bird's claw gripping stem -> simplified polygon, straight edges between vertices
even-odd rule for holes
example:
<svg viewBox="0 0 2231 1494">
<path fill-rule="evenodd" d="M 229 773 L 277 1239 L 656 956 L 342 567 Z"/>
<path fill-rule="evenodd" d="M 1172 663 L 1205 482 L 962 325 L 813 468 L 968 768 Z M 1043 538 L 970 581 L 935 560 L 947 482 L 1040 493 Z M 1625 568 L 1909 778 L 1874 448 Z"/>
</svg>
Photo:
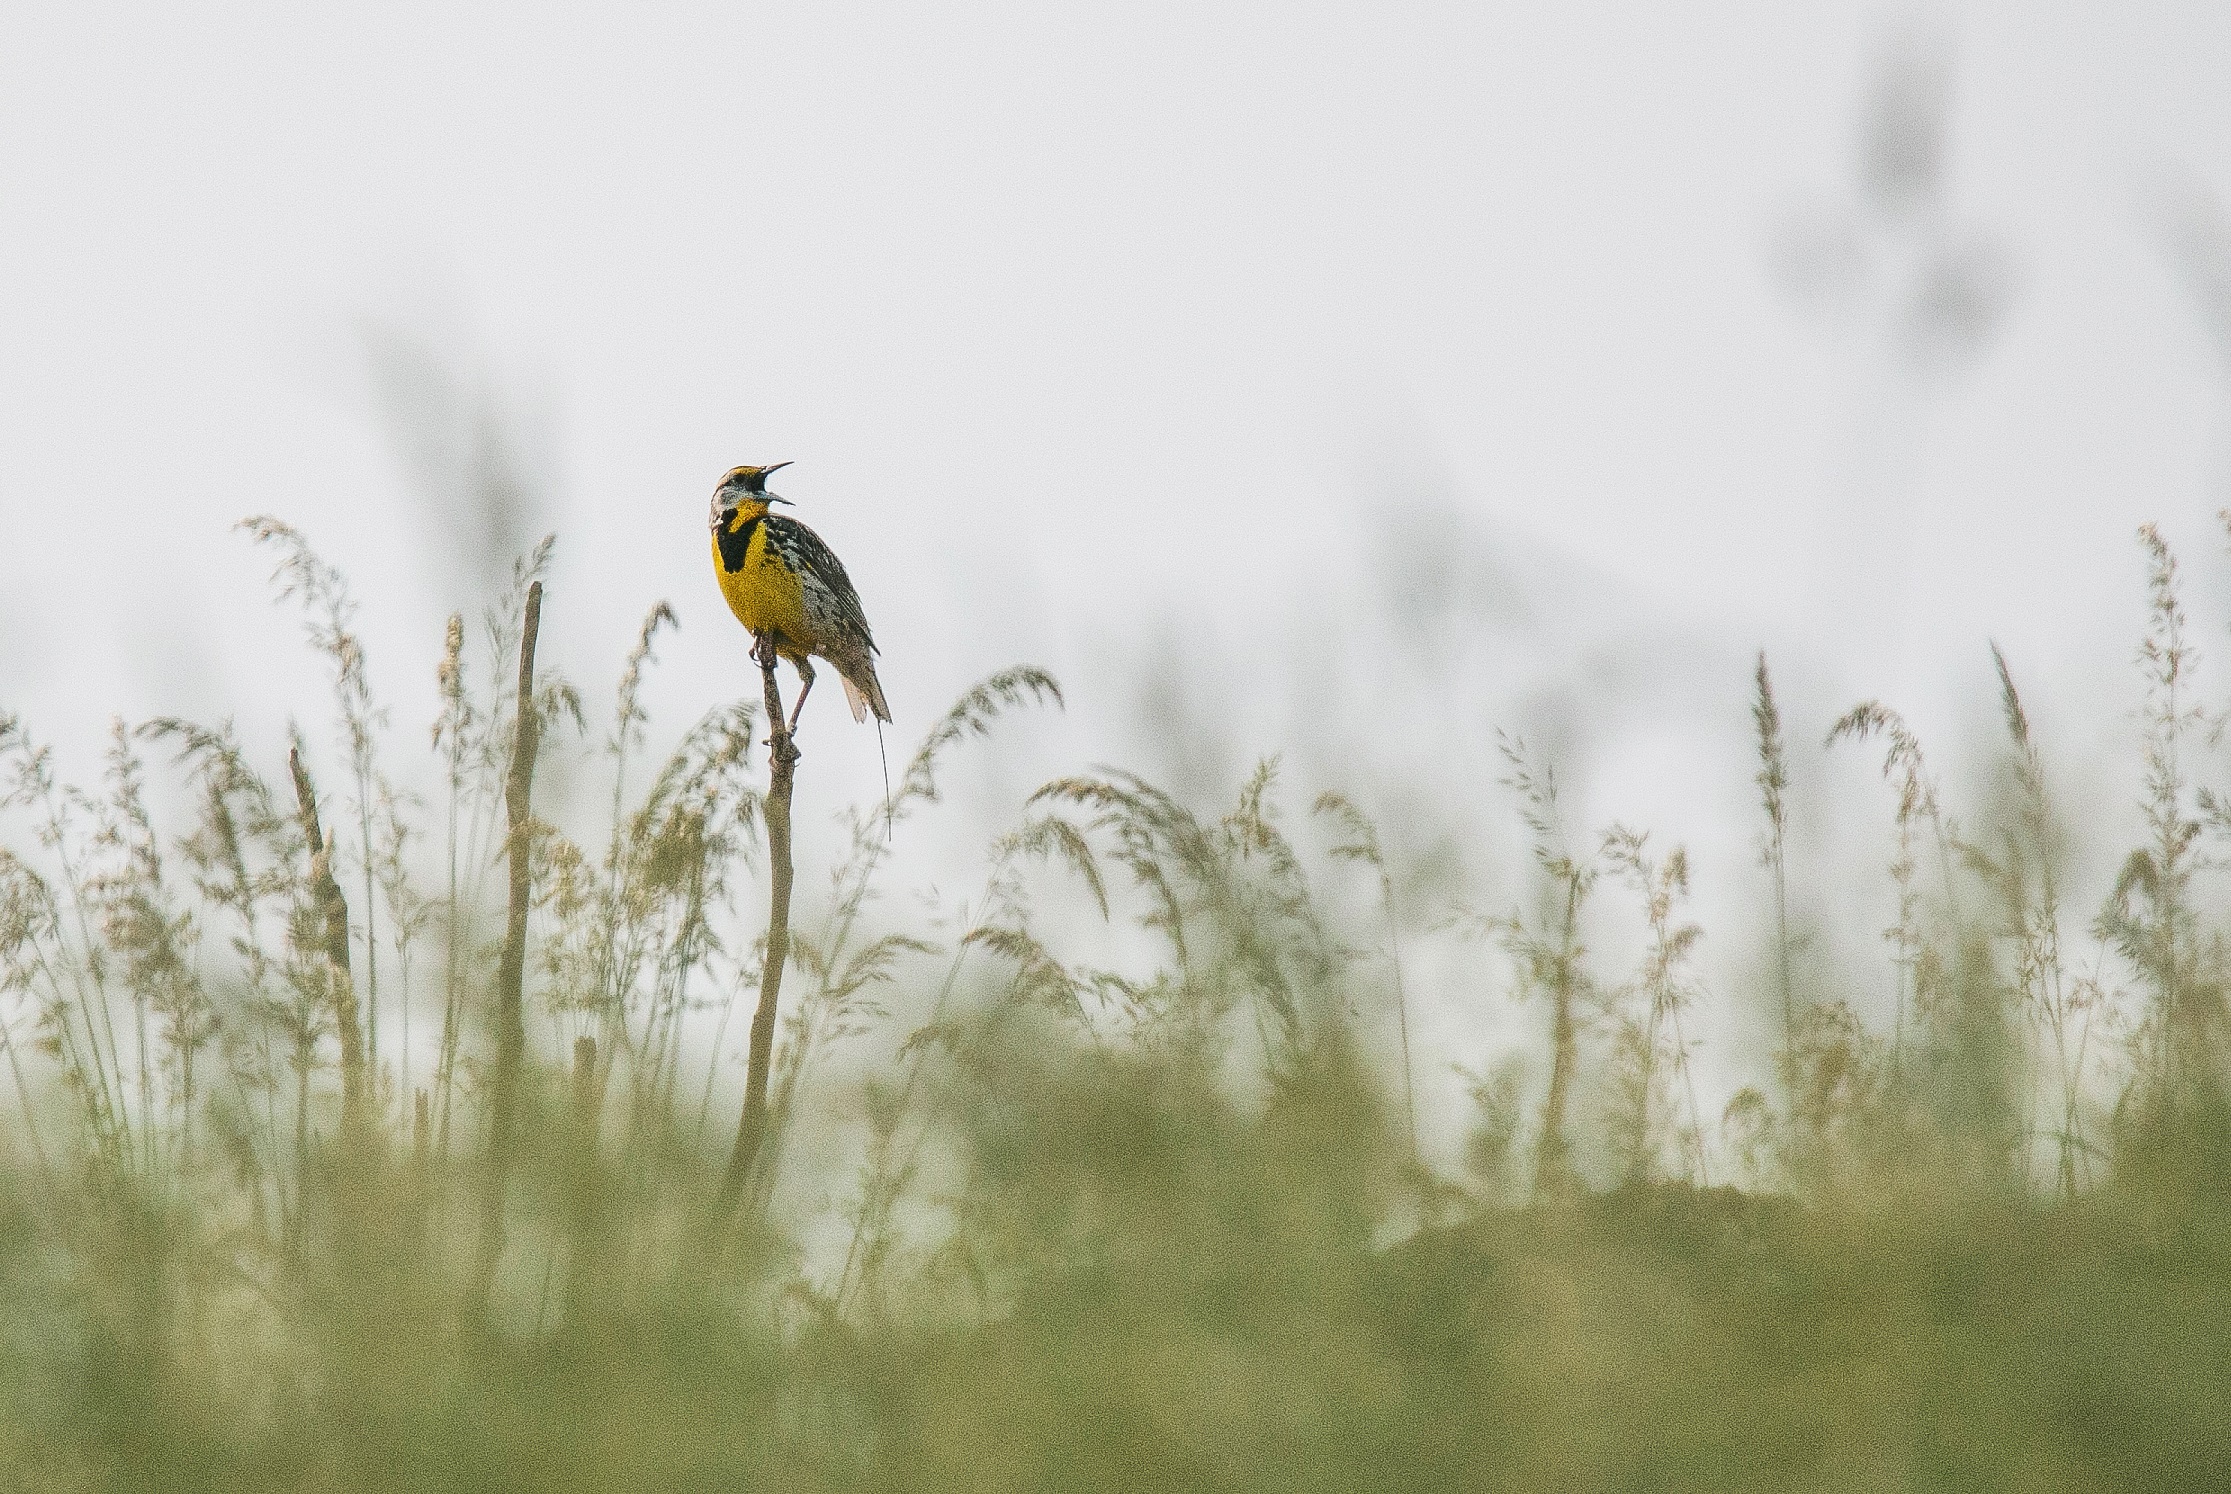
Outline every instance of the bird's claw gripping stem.
<svg viewBox="0 0 2231 1494">
<path fill-rule="evenodd" d="M 779 695 L 773 676 L 779 656 L 772 633 L 755 634 L 751 657 L 762 670 L 766 678 L 770 718 L 770 736 L 764 742 L 777 762 L 794 765 L 802 755 L 795 744 L 796 710 L 786 723 L 780 711 Z M 803 705 L 803 691 L 798 704 Z"/>
</svg>

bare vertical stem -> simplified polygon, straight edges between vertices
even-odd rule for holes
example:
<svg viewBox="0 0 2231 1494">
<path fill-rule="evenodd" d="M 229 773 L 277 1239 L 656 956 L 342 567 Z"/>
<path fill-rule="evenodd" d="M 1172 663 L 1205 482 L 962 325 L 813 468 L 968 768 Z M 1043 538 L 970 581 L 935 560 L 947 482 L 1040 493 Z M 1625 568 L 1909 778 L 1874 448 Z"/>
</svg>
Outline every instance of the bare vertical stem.
<svg viewBox="0 0 2231 1494">
<path fill-rule="evenodd" d="M 1578 1059 L 1578 1033 L 1574 1009 L 1574 968 L 1579 961 L 1575 930 L 1579 909 L 1579 883 L 1576 877 L 1569 877 L 1565 889 L 1564 923 L 1551 983 L 1552 1013 L 1552 1068 L 1535 1158 L 1535 1189 L 1538 1196 L 1564 1196 L 1572 1181 L 1565 1125 Z"/>
<path fill-rule="evenodd" d="M 770 726 L 769 790 L 763 804 L 771 880 L 770 911 L 761 975 L 759 1001 L 751 1029 L 746 1093 L 736 1139 L 718 1195 L 717 1214 L 723 1221 L 735 1213 L 763 1143 L 768 1123 L 768 1086 L 781 983 L 789 945 L 788 919 L 793 879 L 790 816 L 795 768 L 799 755 L 788 729 L 776 677 L 777 654 L 771 636 L 761 635 L 753 653 L 762 670 L 765 706 Z"/>
<path fill-rule="evenodd" d="M 492 1070 L 488 1181 L 482 1207 L 479 1280 L 485 1294 L 500 1248 L 504 1194 L 515 1140 L 519 1090 L 525 1050 L 523 991 L 528 907 L 531 889 L 531 791 L 540 727 L 533 682 L 543 588 L 539 580 L 528 589 L 520 647 L 514 741 L 505 794 L 509 879 L 506 930 L 498 967 L 495 997 L 496 1055 Z"/>
<path fill-rule="evenodd" d="M 349 918 L 346 901 L 332 870 L 333 846 L 323 833 L 311 779 L 296 747 L 289 752 L 289 767 L 297 801 L 298 814 L 310 856 L 309 883 L 312 899 L 323 920 L 324 950 L 340 1042 L 343 1093 L 341 1126 L 344 1137 L 354 1138 L 363 1135 L 365 1090 L 365 1050 L 350 966 Z"/>
<path fill-rule="evenodd" d="M 1391 876 L 1382 864 L 1380 871 L 1383 909 L 1387 926 L 1392 972 L 1396 998 L 1403 1077 L 1405 1112 L 1412 1162 L 1419 1163 L 1421 1156 L 1418 1138 L 1412 1061 L 1406 997 Z"/>
<path fill-rule="evenodd" d="M 445 1160 L 448 1155 L 455 1061 L 462 1022 L 463 972 L 459 862 L 459 817 L 466 749 L 464 735 L 468 720 L 463 677 L 464 628 L 462 614 L 452 614 L 446 626 L 444 656 L 436 677 L 444 702 L 435 730 L 437 744 L 446 752 L 447 802 L 447 879 L 445 935 L 445 995 L 443 1027 L 435 1072 L 436 1146 Z"/>
<path fill-rule="evenodd" d="M 597 1045 L 594 1036 L 583 1034 L 574 1040 L 572 1085 L 577 1121 L 593 1135 L 597 1094 Z"/>
<path fill-rule="evenodd" d="M 1761 851 L 1762 859 L 1772 873 L 1774 882 L 1777 969 L 1783 1028 L 1782 1066 L 1785 1084 L 1794 1085 L 1795 1040 L 1795 1011 L 1787 901 L 1786 846 L 1788 779 L 1781 718 L 1773 692 L 1765 652 L 1761 650 L 1757 659 L 1753 713 L 1760 767 L 1756 777 L 1769 829 Z"/>
</svg>

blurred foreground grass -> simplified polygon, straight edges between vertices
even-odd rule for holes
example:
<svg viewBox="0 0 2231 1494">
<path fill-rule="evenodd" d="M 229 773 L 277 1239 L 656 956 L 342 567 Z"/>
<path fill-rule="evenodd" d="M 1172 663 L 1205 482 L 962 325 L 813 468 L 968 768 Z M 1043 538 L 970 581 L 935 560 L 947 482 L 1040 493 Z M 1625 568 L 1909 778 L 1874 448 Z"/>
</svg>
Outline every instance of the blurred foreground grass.
<svg viewBox="0 0 2231 1494">
<path fill-rule="evenodd" d="M 993 845 L 984 887 L 925 932 L 888 917 L 878 881 L 952 750 L 1058 689 L 1033 670 L 1006 671 L 960 701 L 836 855 L 826 897 L 796 930 L 768 1143 L 738 1210 L 719 1204 L 734 996 L 757 963 L 755 722 L 748 704 L 714 710 L 646 775 L 637 691 L 666 615 L 647 619 L 602 741 L 613 790 L 603 848 L 531 822 L 530 1043 L 513 1154 L 487 1145 L 492 1013 L 503 782 L 520 727 L 503 686 L 537 552 L 489 611 L 481 663 L 451 625 L 430 806 L 395 788 L 345 585 L 284 525 L 262 524 L 335 679 L 341 791 L 321 801 L 325 833 L 228 730 L 167 721 L 118 732 L 102 786 L 71 789 L 18 721 L 0 717 L 11 838 L 0 856 L 0 989 L 16 1113 L 0 1205 L 0 1476 L 21 1489 L 2199 1489 L 2231 1470 L 2231 1111 L 2226 1098 L 2225 951 L 2200 880 L 2231 815 L 2191 774 L 2202 737 L 2173 559 L 2150 533 L 2146 827 L 2096 916 L 2067 913 L 2068 857 L 2020 699 L 2002 662 L 2006 792 L 1965 826 L 1944 809 L 1918 741 L 1884 706 L 1854 709 L 1835 736 L 1882 745 L 1896 800 L 1895 1020 L 1875 1031 L 1795 949 L 1785 905 L 1786 746 L 1764 661 L 1756 679 L 1758 774 L 1778 915 L 1758 1005 L 1780 1028 L 1773 1070 L 1711 1117 L 1701 1111 L 1682 1020 L 1697 1004 L 1686 859 L 1627 829 L 1569 837 L 1551 769 L 1509 741 L 1506 783 L 1535 846 L 1535 892 L 1511 911 L 1453 910 L 1441 936 L 1481 935 L 1481 976 L 1541 1014 L 1541 1062 L 1482 1073 L 1461 1175 L 1427 1166 L 1415 1136 L 1395 899 L 1375 827 L 1338 794 L 1285 817 L 1267 766 L 1217 815 L 1124 773 L 1056 780 Z M 1589 946 L 1606 880 L 1640 897 L 1640 965 L 1605 972 Z M 159 829 L 142 755 L 161 750 L 188 796 L 185 824 Z M 1406 1053 L 1392 1080 L 1358 1034 L 1386 1008 L 1390 967 Z M 1363 907 L 1328 907 L 1327 859 L 1382 872 Z M 576 692 L 545 678 L 528 703 L 547 732 L 587 715 Z M 842 1045 L 878 1052 L 840 1083 L 825 1064 Z"/>
<path fill-rule="evenodd" d="M 983 1084 L 954 1125 L 972 1166 L 939 1254 L 840 1305 L 794 1278 L 779 1241 L 764 1235 L 715 1260 L 681 1218 L 710 1198 L 711 1173 L 646 1189 L 623 1154 L 587 1181 L 554 1155 L 532 1179 L 554 1208 L 532 1231 L 538 1258 L 508 1322 L 483 1329 L 426 1224 L 425 1187 L 403 1169 L 349 1180 L 327 1223 L 283 1265 L 240 1267 L 245 1242 L 140 1197 L 78 1195 L 51 1212 L 18 1197 L 7 1219 L 5 1450 L 22 1488 L 1429 1488 L 2209 1488 L 2225 1465 L 2231 1368 L 2231 1213 L 2106 1190 L 2072 1205 L 1992 1196 L 1871 1197 L 1830 1206 L 1659 1182 L 1536 1208 L 1480 1207 L 1391 1244 L 1374 1244 L 1374 1221 L 1407 1184 L 1379 1105 L 1335 1048 L 1300 1065 L 1262 1110 L 1238 1108 L 1187 1060 L 1078 1053 L 1041 1024 L 1019 1024 L 984 1057 Z"/>
</svg>

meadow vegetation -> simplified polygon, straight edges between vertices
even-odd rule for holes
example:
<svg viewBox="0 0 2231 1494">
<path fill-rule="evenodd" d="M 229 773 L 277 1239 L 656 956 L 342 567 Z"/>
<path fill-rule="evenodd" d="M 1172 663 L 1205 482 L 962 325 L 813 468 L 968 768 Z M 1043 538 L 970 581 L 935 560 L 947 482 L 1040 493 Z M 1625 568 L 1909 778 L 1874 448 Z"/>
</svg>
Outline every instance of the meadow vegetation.
<svg viewBox="0 0 2231 1494">
<path fill-rule="evenodd" d="M 956 753 L 1061 692 L 1040 670 L 1002 670 L 955 702 L 881 798 L 854 812 L 792 916 L 780 1024 L 746 1177 L 729 1178 L 738 1059 L 766 936 L 763 710 L 749 697 L 714 707 L 657 760 L 640 690 L 671 612 L 652 608 L 607 709 L 532 660 L 546 542 L 472 627 L 448 623 L 427 797 L 399 789 L 398 730 L 373 695 L 346 582 L 284 523 L 250 523 L 333 678 L 330 730 L 271 751 L 216 723 L 118 724 L 98 784 L 67 784 L 29 725 L 0 713 L 0 1032 L 11 1095 L 0 1220 L 0 1483 L 28 1489 L 2076 1489 L 2213 1487 L 2231 1465 L 2231 954 L 2212 881 L 2231 835 L 2231 793 L 2206 781 L 2224 721 L 2201 688 L 2174 556 L 2146 530 L 2144 826 L 2101 907 L 2074 905 L 2069 836 L 2010 665 L 1996 658 L 2005 731 L 1995 794 L 1957 814 L 1913 730 L 1889 705 L 1861 703 L 1820 735 L 1792 735 L 1762 656 L 1751 685 L 1766 939 L 1755 991 L 1706 990 L 1684 852 L 1637 828 L 1570 826 L 1553 764 L 1507 736 L 1499 789 L 1533 852 L 1530 891 L 1513 906 L 1410 906 L 1357 786 L 1290 798 L 1270 761 L 1213 803 L 1111 768 L 1056 778 L 1014 808 L 973 892 L 934 921 L 884 893 L 894 847 L 924 829 Z M 1791 916 L 1792 755 L 1875 753 L 1890 791 L 1894 916 L 1874 971 L 1825 970 Z M 1404 961 L 1424 941 L 1462 941 L 1481 1002 L 1521 1002 L 1539 1041 L 1521 1055 L 1416 1052 Z M 1703 1002 L 1746 1002 L 1773 1031 L 1771 1064 L 1723 1104 L 1699 1092 L 1694 1032 Z M 1417 1065 L 1478 1064 L 1460 1168 L 1420 1141 Z M 533 794 L 536 759 L 563 751 L 602 765 L 602 836 L 573 837 Z M 1610 969 L 1591 940 L 1622 920 L 1641 960 Z M 1887 976 L 1897 995 L 1887 1020 L 1864 1021 L 1851 993 Z"/>
</svg>

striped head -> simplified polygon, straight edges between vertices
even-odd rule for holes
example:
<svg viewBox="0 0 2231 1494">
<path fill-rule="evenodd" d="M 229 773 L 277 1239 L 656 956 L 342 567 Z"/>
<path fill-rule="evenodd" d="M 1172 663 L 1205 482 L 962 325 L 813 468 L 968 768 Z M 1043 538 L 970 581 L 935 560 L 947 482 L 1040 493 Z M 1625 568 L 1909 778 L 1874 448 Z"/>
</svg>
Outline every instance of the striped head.
<svg viewBox="0 0 2231 1494">
<path fill-rule="evenodd" d="M 765 466 L 739 466 L 727 471 L 711 499 L 709 525 L 716 534 L 727 531 L 741 511 L 746 517 L 764 516 L 770 504 L 790 502 L 766 491 L 766 481 L 770 474 L 791 463 L 784 462 Z"/>
</svg>

